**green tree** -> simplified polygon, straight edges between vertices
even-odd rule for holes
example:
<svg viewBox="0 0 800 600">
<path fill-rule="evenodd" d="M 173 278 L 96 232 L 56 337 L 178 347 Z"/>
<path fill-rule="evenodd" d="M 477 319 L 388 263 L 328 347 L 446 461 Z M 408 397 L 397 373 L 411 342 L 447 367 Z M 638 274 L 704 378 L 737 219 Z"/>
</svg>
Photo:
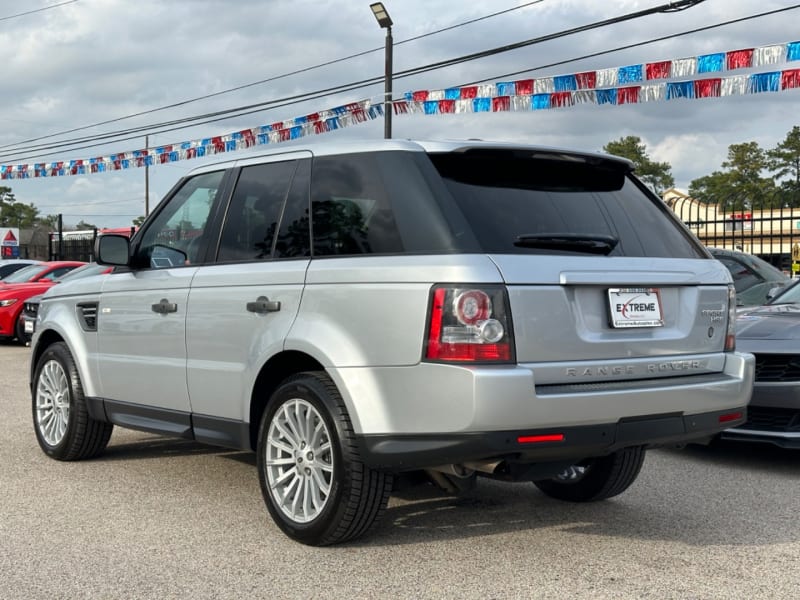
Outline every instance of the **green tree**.
<svg viewBox="0 0 800 600">
<path fill-rule="evenodd" d="M 774 148 L 767 151 L 767 167 L 780 182 L 781 194 L 784 200 L 785 205 L 795 207 L 800 206 L 800 127 L 794 126 L 788 133 L 785 139 Z"/>
<path fill-rule="evenodd" d="M 38 217 L 38 224 L 39 224 L 53 230 L 57 229 L 58 223 L 59 215 L 55 214 L 50 214 L 43 217 Z"/>
<path fill-rule="evenodd" d="M 88 230 L 97 229 L 97 226 L 91 223 L 87 222 L 82 219 L 75 225 L 75 229 L 80 231 L 81 230 Z"/>
<path fill-rule="evenodd" d="M 696 179 L 691 182 L 689 186 L 688 192 L 691 197 L 696 198 L 708 204 L 715 204 L 725 211 L 731 210 L 730 206 L 732 198 L 736 197 L 736 189 L 731 174 L 727 172 L 715 171 L 713 173 Z"/>
<path fill-rule="evenodd" d="M 132 224 L 136 227 L 140 227 L 146 218 L 144 215 L 140 215 L 140 216 L 133 219 Z"/>
<path fill-rule="evenodd" d="M 638 136 L 629 136 L 607 143 L 603 148 L 604 152 L 629 159 L 634 163 L 636 173 L 639 178 L 659 195 L 676 184 L 671 173 L 671 165 L 666 162 L 656 162 L 651 160 L 647 153 L 646 146 Z"/>
<path fill-rule="evenodd" d="M 11 189 L 5 186 L 0 186 L 0 226 L 7 227 L 30 228 L 38 222 L 38 209 L 32 204 L 27 204 L 17 201 Z"/>
<path fill-rule="evenodd" d="M 767 154 L 756 142 L 746 142 L 729 146 L 727 160 L 722 163 L 723 171 L 716 171 L 709 175 L 694 180 L 690 183 L 689 190 L 690 195 L 704 202 L 718 205 L 723 212 L 749 210 L 756 208 L 768 208 L 781 202 L 773 178 L 760 175 L 767 169 Z"/>
</svg>

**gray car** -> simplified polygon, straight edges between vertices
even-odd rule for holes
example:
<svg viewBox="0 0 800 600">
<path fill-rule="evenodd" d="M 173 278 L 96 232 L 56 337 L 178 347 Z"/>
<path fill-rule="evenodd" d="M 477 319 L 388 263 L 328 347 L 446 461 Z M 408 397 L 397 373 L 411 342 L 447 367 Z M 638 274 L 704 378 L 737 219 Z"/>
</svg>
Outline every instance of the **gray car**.
<svg viewBox="0 0 800 600">
<path fill-rule="evenodd" d="M 798 280 L 766 305 L 743 313 L 738 317 L 737 334 L 737 348 L 755 354 L 756 364 L 754 388 L 747 422 L 723 433 L 723 439 L 772 443 L 785 448 L 800 448 L 800 287 Z"/>
<path fill-rule="evenodd" d="M 730 274 L 633 174 L 630 162 L 599 154 L 503 143 L 385 140 L 296 146 L 199 168 L 180 181 L 131 239 L 107 234 L 97 239 L 97 262 L 117 266 L 112 274 L 55 285 L 42 299 L 32 344 L 31 381 L 34 430 L 43 452 L 58 460 L 76 460 L 100 455 L 116 425 L 256 452 L 261 491 L 270 514 L 285 534 L 305 544 L 324 545 L 353 539 L 365 533 L 386 509 L 395 474 L 422 469 L 443 489 L 454 494 L 472 486 L 478 475 L 509 481 L 528 481 L 553 498 L 577 502 L 601 500 L 622 493 L 638 476 L 648 447 L 706 440 L 744 421 L 752 387 L 753 356 L 734 351 L 735 294 Z"/>
<path fill-rule="evenodd" d="M 763 305 L 793 281 L 780 270 L 757 256 L 747 253 L 733 250 L 710 247 L 709 250 L 714 257 L 725 265 L 731 273 L 736 291 L 737 305 L 741 310 L 747 307 Z"/>
</svg>

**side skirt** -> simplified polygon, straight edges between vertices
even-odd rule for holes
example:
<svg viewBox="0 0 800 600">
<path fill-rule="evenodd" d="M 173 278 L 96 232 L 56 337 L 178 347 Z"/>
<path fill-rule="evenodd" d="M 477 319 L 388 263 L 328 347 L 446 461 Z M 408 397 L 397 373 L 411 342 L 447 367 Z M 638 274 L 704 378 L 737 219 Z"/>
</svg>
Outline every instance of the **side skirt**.
<svg viewBox="0 0 800 600">
<path fill-rule="evenodd" d="M 90 416 L 94 419 L 111 423 L 126 428 L 197 441 L 211 445 L 243 450 L 251 450 L 249 424 L 241 421 L 194 414 L 188 412 L 152 407 L 95 397 L 87 399 L 87 408 Z"/>
</svg>

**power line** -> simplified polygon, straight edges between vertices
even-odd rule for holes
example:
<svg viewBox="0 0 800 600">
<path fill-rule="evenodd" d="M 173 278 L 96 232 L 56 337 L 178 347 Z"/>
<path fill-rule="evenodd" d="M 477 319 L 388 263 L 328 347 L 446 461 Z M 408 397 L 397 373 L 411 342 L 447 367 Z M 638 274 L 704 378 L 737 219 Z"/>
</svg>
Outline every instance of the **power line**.
<svg viewBox="0 0 800 600">
<path fill-rule="evenodd" d="M 489 80 L 503 79 L 529 73 L 543 69 L 549 68 L 617 52 L 684 36 L 706 31 L 779 13 L 800 8 L 800 3 L 795 5 L 722 22 L 717 24 L 705 26 L 640 42 L 633 43 L 606 50 L 583 55 L 578 57 L 537 66 L 518 71 L 498 75 L 463 84 L 457 87 L 473 85 Z"/>
<path fill-rule="evenodd" d="M 2 146 L 0 149 L 13 148 L 25 144 L 101 126 L 119 122 L 133 118 L 187 105 L 193 103 L 282 79 L 332 65 L 380 51 L 385 49 L 381 46 L 293 71 L 197 97 L 111 119 L 58 132 Z M 543 2 L 545 0 L 533 0 L 524 4 L 490 14 L 403 40 L 395 42 L 396 46 L 469 25 L 536 4 Z M 73 2 L 78 0 L 69 0 Z"/>
<path fill-rule="evenodd" d="M 187 128 L 191 126 L 210 123 L 246 115 L 318 98 L 333 93 L 340 93 L 370 86 L 383 80 L 383 75 L 359 81 L 296 95 L 185 118 L 92 136 L 66 140 L 53 144 L 31 146 L 26 148 L 14 148 L 10 152 L 29 151 L 51 151 L 64 148 L 75 150 L 82 150 L 102 145 L 111 140 L 124 141 L 138 137 L 130 134 L 148 131 L 155 135 Z M 667 11 L 684 10 L 694 6 L 706 0 L 679 0 L 664 5 L 642 10 L 522 41 L 417 67 L 396 73 L 393 78 L 400 79 L 442 68 L 467 62 L 555 39 Z M 2 154 L 0 158 L 11 161 L 49 156 L 52 152 L 30 156 Z M 75 146 L 85 142 L 99 142 L 81 146 Z"/>
<path fill-rule="evenodd" d="M 66 0 L 66 1 L 56 4 L 41 8 L 3 17 L 0 17 L 0 21 L 3 21 L 45 11 L 60 7 L 69 4 L 77 2 L 79 0 Z"/>
</svg>

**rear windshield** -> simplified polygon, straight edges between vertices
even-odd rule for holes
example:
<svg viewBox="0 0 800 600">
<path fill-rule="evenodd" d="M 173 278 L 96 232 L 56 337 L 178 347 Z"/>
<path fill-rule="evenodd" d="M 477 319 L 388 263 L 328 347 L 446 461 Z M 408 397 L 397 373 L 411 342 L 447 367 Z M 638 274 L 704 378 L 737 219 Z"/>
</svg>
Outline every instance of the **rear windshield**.
<svg viewBox="0 0 800 600">
<path fill-rule="evenodd" d="M 645 192 L 629 174 L 626 164 L 601 157 L 588 157 L 517 150 L 477 150 L 459 153 L 429 154 L 430 159 L 442 178 L 453 202 L 464 216 L 481 249 L 487 253 L 542 254 L 582 252 L 578 247 L 543 247 L 526 241 L 553 238 L 613 240 L 608 255 L 617 256 L 702 258 L 706 256 L 701 247 L 671 215 L 661 201 Z"/>
</svg>

